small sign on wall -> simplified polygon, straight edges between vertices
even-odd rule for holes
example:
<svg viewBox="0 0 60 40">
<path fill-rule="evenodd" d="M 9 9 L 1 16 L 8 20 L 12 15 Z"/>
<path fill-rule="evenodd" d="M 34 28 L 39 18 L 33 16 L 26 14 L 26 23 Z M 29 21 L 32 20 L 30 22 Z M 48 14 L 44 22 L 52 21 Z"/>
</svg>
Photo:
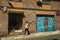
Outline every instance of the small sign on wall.
<svg viewBox="0 0 60 40">
<path fill-rule="evenodd" d="M 5 5 L 2 9 L 2 10 L 4 13 L 7 12 L 7 7 Z"/>
<path fill-rule="evenodd" d="M 60 16 L 60 11 L 57 11 L 56 14 L 56 16 Z"/>
</svg>

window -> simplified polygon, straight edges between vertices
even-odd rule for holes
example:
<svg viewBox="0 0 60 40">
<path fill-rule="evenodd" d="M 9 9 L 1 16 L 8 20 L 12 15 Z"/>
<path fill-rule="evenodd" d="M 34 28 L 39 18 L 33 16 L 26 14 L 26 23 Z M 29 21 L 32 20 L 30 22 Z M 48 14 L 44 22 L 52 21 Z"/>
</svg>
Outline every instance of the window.
<svg viewBox="0 0 60 40">
<path fill-rule="evenodd" d="M 38 0 L 36 1 L 43 2 L 50 2 L 52 0 Z"/>
<path fill-rule="evenodd" d="M 42 0 L 37 0 L 37 4 L 38 6 L 42 6 L 42 2 L 41 4 Z"/>
<path fill-rule="evenodd" d="M 42 6 L 42 3 L 41 2 L 37 2 L 38 7 L 39 6 Z"/>
<path fill-rule="evenodd" d="M 43 2 L 50 2 L 52 0 L 43 0 Z"/>
<path fill-rule="evenodd" d="M 36 1 L 42 2 L 42 0 L 38 0 Z"/>
<path fill-rule="evenodd" d="M 8 0 L 11 1 L 16 1 L 19 2 L 23 0 Z"/>
<path fill-rule="evenodd" d="M 42 3 L 50 3 L 51 0 L 37 0 L 37 4 L 38 6 L 42 6 Z"/>
</svg>

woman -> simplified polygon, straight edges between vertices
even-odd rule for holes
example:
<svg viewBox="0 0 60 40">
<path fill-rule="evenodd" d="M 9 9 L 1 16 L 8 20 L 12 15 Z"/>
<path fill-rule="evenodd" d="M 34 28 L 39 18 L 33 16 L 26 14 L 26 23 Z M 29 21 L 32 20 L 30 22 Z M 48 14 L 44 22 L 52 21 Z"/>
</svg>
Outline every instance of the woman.
<svg viewBox="0 0 60 40">
<path fill-rule="evenodd" d="M 26 22 L 25 27 L 25 33 L 23 34 L 26 34 L 26 32 L 29 36 L 30 33 L 28 29 L 29 25 L 29 24 L 26 20 L 25 24 Z"/>
</svg>

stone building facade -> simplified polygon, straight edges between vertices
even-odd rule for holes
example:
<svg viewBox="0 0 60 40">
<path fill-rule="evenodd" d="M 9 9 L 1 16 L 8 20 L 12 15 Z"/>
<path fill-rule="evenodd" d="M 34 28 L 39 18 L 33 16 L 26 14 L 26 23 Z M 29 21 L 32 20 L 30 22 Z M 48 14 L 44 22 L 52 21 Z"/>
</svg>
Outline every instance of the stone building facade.
<svg viewBox="0 0 60 40">
<path fill-rule="evenodd" d="M 38 0 L 2 0 L 0 1 L 0 35 L 13 34 L 14 36 L 15 34 L 23 34 L 24 33 L 24 29 L 25 29 L 25 21 L 28 21 L 30 25 L 29 27 L 29 30 L 31 33 L 36 33 L 36 32 L 45 32 L 46 31 L 49 32 L 49 31 L 54 31 L 58 29 L 60 29 L 60 1 L 59 0 L 50 0 L 48 2 L 46 0 L 42 0 L 42 1 L 41 0 L 38 1 Z M 42 19 L 47 18 L 48 19 L 48 22 L 47 22 L 44 24 L 44 20 Z M 43 25 L 45 25 L 46 24 L 47 25 L 47 28 L 46 28 L 47 30 L 45 30 L 45 26 L 43 27 Z M 6 8 L 7 10 L 3 11 L 4 7 L 8 7 Z M 53 29 L 49 28 L 50 26 L 49 25 L 51 25 L 53 23 L 53 25 L 51 26 Z M 49 21 L 50 20 L 50 18 L 52 19 L 53 18 L 53 20 L 51 22 Z M 43 27 L 43 31 L 41 27 Z M 59 14 L 58 16 L 57 14 Z M 39 22 L 41 22 L 40 24 Z M 39 21 L 39 20 L 41 20 Z M 6 11 L 6 12 L 5 11 Z M 43 20 L 43 21 L 42 20 Z M 50 24 L 49 24 L 50 23 Z M 42 26 L 41 25 L 42 25 Z M 41 26 L 41 27 L 40 27 Z M 52 26 L 53 26 L 53 27 Z"/>
</svg>

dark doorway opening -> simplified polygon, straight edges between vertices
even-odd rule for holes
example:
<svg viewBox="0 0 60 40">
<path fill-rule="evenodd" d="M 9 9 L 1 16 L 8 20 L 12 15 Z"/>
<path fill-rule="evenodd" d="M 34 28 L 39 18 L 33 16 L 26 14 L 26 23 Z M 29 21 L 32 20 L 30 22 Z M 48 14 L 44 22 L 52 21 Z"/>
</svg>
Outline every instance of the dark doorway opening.
<svg viewBox="0 0 60 40">
<path fill-rule="evenodd" d="M 22 28 L 22 24 L 24 15 L 23 13 L 9 13 L 8 16 L 8 33 L 13 32 L 16 30 L 20 30 Z"/>
</svg>

